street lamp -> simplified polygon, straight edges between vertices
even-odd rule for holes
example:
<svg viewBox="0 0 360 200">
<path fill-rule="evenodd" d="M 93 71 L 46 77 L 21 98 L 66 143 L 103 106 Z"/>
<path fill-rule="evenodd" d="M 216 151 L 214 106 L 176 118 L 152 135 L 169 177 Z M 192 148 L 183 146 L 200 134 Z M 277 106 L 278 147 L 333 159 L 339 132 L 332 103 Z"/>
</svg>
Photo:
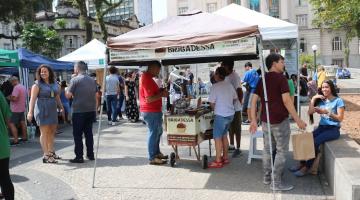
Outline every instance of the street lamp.
<svg viewBox="0 0 360 200">
<path fill-rule="evenodd" d="M 314 53 L 314 62 L 315 74 L 317 72 L 316 63 L 316 52 L 318 47 L 316 46 L 318 45 L 314 45 L 313 44 L 312 49 Z"/>
</svg>

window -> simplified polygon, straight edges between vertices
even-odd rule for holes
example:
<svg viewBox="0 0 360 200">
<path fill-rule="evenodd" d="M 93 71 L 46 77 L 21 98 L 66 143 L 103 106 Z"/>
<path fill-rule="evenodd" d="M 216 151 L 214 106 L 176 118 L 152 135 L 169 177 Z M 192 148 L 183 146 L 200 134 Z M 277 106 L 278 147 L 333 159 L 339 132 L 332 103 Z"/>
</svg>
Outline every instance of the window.
<svg viewBox="0 0 360 200">
<path fill-rule="evenodd" d="M 188 11 L 188 7 L 179 7 L 178 10 L 178 15 L 180 15 Z"/>
<path fill-rule="evenodd" d="M 12 48 L 11 49 L 11 44 L 9 43 L 4 43 L 3 46 L 3 48 L 7 50 L 11 50 Z"/>
<path fill-rule="evenodd" d="M 296 19 L 298 26 L 303 27 L 307 27 L 307 15 L 296 15 Z"/>
<path fill-rule="evenodd" d="M 261 0 L 250 0 L 250 9 L 256 11 L 258 11 L 259 13 L 260 9 L 260 2 L 259 1 Z"/>
<path fill-rule="evenodd" d="M 340 67 L 343 66 L 343 59 L 333 59 L 332 61 L 333 65 L 336 65 Z"/>
<path fill-rule="evenodd" d="M 334 37 L 332 41 L 332 50 L 335 51 L 341 51 L 342 49 L 342 42 L 341 38 L 337 36 L 338 37 Z"/>
<path fill-rule="evenodd" d="M 217 9 L 217 3 L 207 3 L 207 12 L 212 13 L 210 12 L 215 12 Z"/>
<path fill-rule="evenodd" d="M 68 48 L 73 48 L 73 37 L 71 37 L 73 36 L 69 37 L 68 42 Z"/>
<path fill-rule="evenodd" d="M 307 6 L 307 0 L 298 0 L 298 6 Z"/>
<path fill-rule="evenodd" d="M 241 5 L 241 0 L 234 0 L 231 2 L 239 5 Z"/>
<path fill-rule="evenodd" d="M 279 18 L 279 0 L 273 0 L 269 2 L 269 15 L 276 18 Z"/>
<path fill-rule="evenodd" d="M 306 52 L 306 42 L 305 38 L 300 38 L 300 49 L 302 53 Z"/>
</svg>

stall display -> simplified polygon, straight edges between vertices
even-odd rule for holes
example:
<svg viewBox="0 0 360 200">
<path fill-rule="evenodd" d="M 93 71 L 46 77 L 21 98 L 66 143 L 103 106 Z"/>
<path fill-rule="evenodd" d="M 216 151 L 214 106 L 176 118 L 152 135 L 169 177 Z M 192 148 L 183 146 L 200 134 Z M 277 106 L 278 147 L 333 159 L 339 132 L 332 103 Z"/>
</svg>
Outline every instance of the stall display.
<svg viewBox="0 0 360 200">
<path fill-rule="evenodd" d="M 181 160 L 178 153 L 178 146 L 188 146 L 191 152 L 191 148 L 194 150 L 197 160 L 201 162 L 203 170 L 207 168 L 208 158 L 206 154 L 204 154 L 201 159 L 200 150 L 200 143 L 205 140 L 209 140 L 209 151 L 211 157 L 211 147 L 212 131 L 214 119 L 214 115 L 209 106 L 204 105 L 198 106 L 195 108 L 189 107 L 183 108 L 191 104 L 185 99 L 181 99 L 177 101 L 176 108 L 180 108 L 180 110 L 177 109 L 174 114 L 169 114 L 165 115 L 165 127 L 167 135 L 167 140 L 169 145 L 171 145 L 174 151 L 170 155 L 170 164 L 173 168 L 177 160 Z"/>
</svg>

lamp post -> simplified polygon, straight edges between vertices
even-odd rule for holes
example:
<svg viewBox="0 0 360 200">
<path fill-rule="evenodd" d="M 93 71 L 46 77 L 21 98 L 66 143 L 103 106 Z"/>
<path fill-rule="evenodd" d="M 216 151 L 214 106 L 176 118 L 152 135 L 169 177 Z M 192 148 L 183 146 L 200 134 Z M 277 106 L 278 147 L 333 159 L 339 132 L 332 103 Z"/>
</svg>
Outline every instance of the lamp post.
<svg viewBox="0 0 360 200">
<path fill-rule="evenodd" d="M 313 45 L 312 48 L 312 49 L 314 53 L 314 66 L 315 74 L 317 72 L 316 63 L 316 57 L 317 45 Z"/>
</svg>

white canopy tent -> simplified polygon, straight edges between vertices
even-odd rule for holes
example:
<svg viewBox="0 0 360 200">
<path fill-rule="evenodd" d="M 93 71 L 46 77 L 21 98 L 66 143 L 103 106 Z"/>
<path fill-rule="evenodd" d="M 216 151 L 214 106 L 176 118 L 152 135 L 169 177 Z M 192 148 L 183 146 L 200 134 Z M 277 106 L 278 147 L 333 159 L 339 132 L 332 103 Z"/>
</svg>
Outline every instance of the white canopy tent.
<svg viewBox="0 0 360 200">
<path fill-rule="evenodd" d="M 58 59 L 58 60 L 63 61 L 83 61 L 87 63 L 90 70 L 91 69 L 96 69 L 103 68 L 106 55 L 105 53 L 106 51 L 106 45 L 96 39 L 93 39 L 93 40 L 76 50 Z"/>
<path fill-rule="evenodd" d="M 283 55 L 285 58 L 285 63 L 286 69 L 289 74 L 297 74 L 298 78 L 298 82 L 297 95 L 299 97 L 300 88 L 299 65 L 299 44 L 298 39 L 299 35 L 298 30 L 298 25 L 266 15 L 236 4 L 231 4 L 227 6 L 214 12 L 214 14 L 232 19 L 248 25 L 257 25 L 262 38 L 264 50 L 273 49 L 285 49 L 285 53 Z M 299 112 L 300 106 L 300 98 L 297 98 L 297 108 Z"/>
<path fill-rule="evenodd" d="M 252 10 L 236 4 L 230 4 L 230 5 L 218 10 L 213 14 L 215 14 L 233 19 L 244 23 L 250 25 L 258 25 L 260 33 L 262 36 L 263 41 L 285 39 L 294 39 L 298 38 L 298 25 L 284 21 Z"/>
</svg>

